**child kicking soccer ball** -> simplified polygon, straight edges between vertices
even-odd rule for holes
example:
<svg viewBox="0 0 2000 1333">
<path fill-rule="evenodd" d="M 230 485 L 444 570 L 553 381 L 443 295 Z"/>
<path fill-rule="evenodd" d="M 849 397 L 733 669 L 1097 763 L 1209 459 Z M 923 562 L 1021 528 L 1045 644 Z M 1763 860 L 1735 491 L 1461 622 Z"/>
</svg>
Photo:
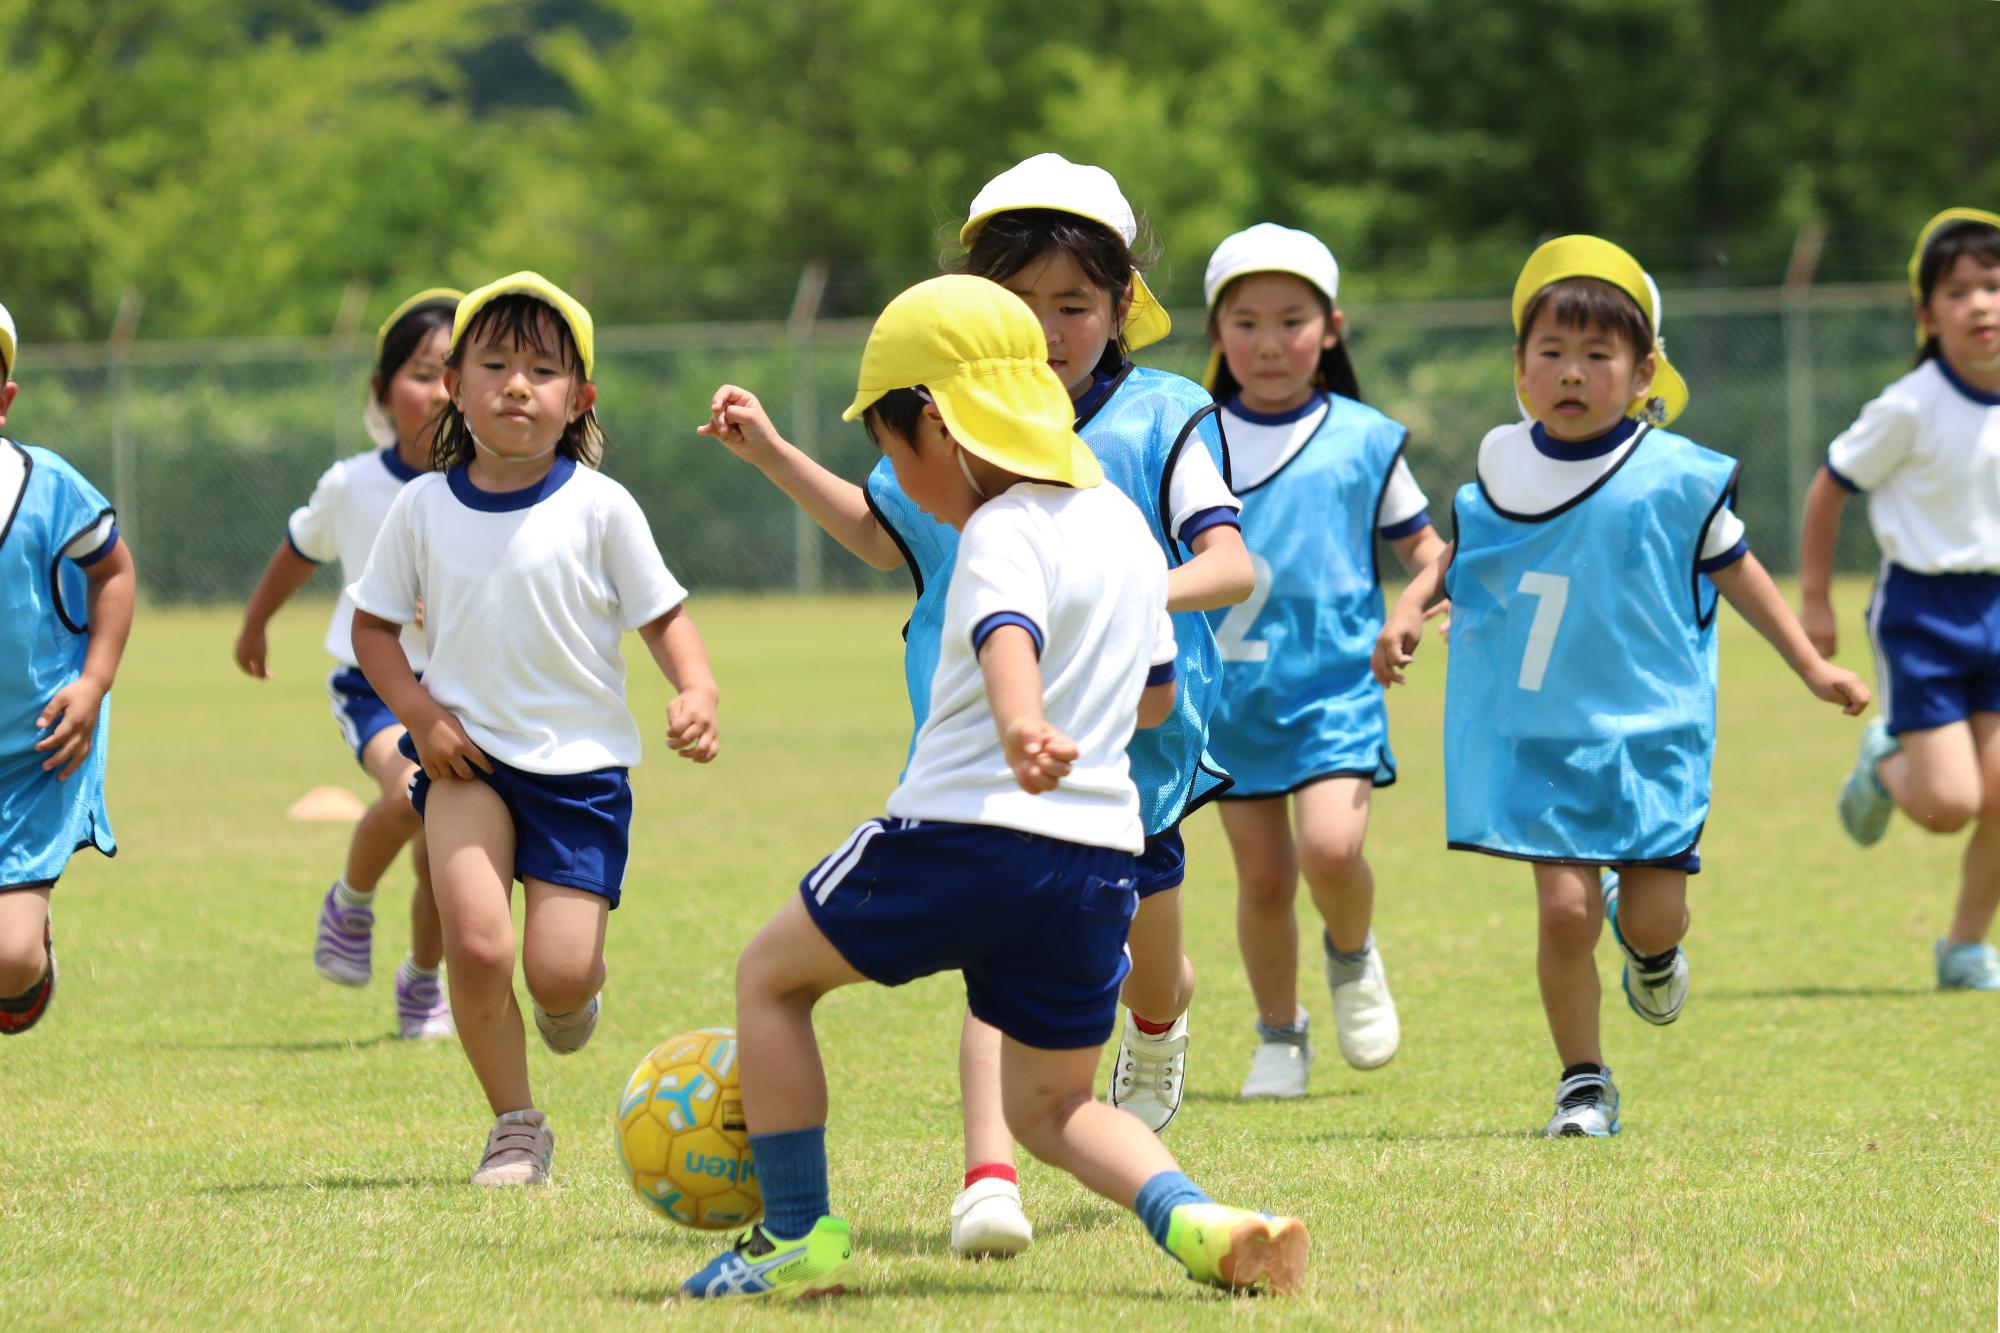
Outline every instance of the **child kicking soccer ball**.
<svg viewBox="0 0 2000 1333">
<path fill-rule="evenodd" d="M 685 1296 L 704 1299 L 832 1294 L 852 1280 L 848 1223 L 830 1214 L 825 1143 L 827 1089 L 812 1021 L 818 999 L 839 987 L 873 981 L 891 986 L 947 969 L 963 973 L 970 1012 L 1001 1031 L 1002 1104 L 1010 1131 L 1037 1156 L 1140 1215 L 1156 1241 L 1196 1279 L 1222 1287 L 1297 1287 L 1308 1252 L 1303 1223 L 1210 1202 L 1141 1120 L 1092 1099 L 1092 1078 L 1116 1019 L 1144 832 L 1125 749 L 1136 726 L 1160 723 L 1172 708 L 1177 647 L 1167 609 L 1166 565 L 1138 509 L 1112 486 L 1073 427 L 1074 413 L 1029 306 L 997 284 L 964 274 L 921 283 L 891 302 L 872 331 L 848 420 L 862 417 L 911 500 L 960 532 L 928 714 L 885 817 L 865 822 L 811 872 L 738 960 L 737 1014 L 744 1107 L 767 1210 L 764 1220 L 682 1285 Z"/>
</svg>

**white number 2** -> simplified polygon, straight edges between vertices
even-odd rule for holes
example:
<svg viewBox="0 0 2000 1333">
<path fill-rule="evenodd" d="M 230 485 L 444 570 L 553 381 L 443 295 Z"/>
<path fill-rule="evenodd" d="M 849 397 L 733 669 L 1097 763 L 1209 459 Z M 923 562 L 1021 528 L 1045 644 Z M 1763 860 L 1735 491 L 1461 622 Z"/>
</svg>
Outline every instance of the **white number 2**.
<svg viewBox="0 0 2000 1333">
<path fill-rule="evenodd" d="M 1250 558 L 1255 574 L 1253 590 L 1247 599 L 1231 608 L 1216 632 L 1221 660 L 1236 662 L 1262 662 L 1268 660 L 1269 642 L 1249 639 L 1248 634 L 1272 592 L 1272 569 L 1264 558 L 1252 551 Z"/>
<path fill-rule="evenodd" d="M 1523 573 L 1518 586 L 1518 592 L 1538 599 L 1518 679 L 1520 689 L 1537 692 L 1541 690 L 1566 606 L 1569 586 L 1569 577 L 1529 571 Z"/>
</svg>

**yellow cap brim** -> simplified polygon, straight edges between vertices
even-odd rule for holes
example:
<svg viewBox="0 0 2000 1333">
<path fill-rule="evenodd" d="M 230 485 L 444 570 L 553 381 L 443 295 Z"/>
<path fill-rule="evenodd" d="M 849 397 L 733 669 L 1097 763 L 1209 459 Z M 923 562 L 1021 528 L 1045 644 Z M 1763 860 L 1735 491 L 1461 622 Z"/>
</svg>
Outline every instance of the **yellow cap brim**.
<svg viewBox="0 0 2000 1333">
<path fill-rule="evenodd" d="M 1069 398 L 1047 363 L 1013 363 L 978 368 L 924 384 L 953 438 L 965 449 L 995 466 L 1024 477 L 1084 488 L 1103 482 L 1103 471 L 1087 444 L 1075 433 Z M 885 387 L 861 389 L 842 415 L 843 421 L 856 421 L 888 391 Z"/>
<path fill-rule="evenodd" d="M 1127 351 L 1136 351 L 1164 340 L 1171 333 L 1171 321 L 1166 310 L 1154 296 L 1142 275 L 1135 271 L 1132 280 L 1132 302 L 1128 311 L 1122 334 Z"/>
<path fill-rule="evenodd" d="M 452 305 L 455 309 L 456 303 L 464 298 L 465 293 L 457 289 L 440 287 L 423 290 L 409 297 L 395 308 L 384 320 L 379 327 L 375 343 L 375 357 L 380 360 L 387 337 L 396 324 L 412 311 L 426 304 Z"/>
<path fill-rule="evenodd" d="M 452 345 L 455 350 L 479 311 L 496 299 L 509 295 L 528 295 L 550 306 L 564 322 L 577 346 L 584 377 L 589 380 L 594 372 L 594 325 L 588 311 L 570 295 L 539 274 L 523 270 L 477 289 L 459 301 L 452 326 Z"/>
<path fill-rule="evenodd" d="M 1923 299 L 1920 280 L 1920 273 L 1924 257 L 1937 232 L 1953 222 L 1978 222 L 2000 229 L 2000 215 L 1984 210 L 1967 207 L 1952 207 L 1937 213 L 1921 230 L 1908 264 L 1909 289 L 1913 305 L 1921 306 Z M 1919 346 L 1927 340 L 1920 323 L 1916 335 Z"/>
<path fill-rule="evenodd" d="M 1646 396 L 1629 404 L 1625 415 L 1666 426 L 1686 408 L 1690 398 L 1687 383 L 1668 359 L 1658 333 L 1659 323 L 1651 286 L 1642 267 L 1623 248 L 1594 236 L 1574 235 L 1554 239 L 1537 248 L 1521 272 L 1512 294 L 1511 315 L 1516 336 L 1521 335 L 1524 312 L 1537 293 L 1554 282 L 1576 277 L 1593 278 L 1614 285 L 1635 301 L 1654 333 L 1655 374 Z"/>
</svg>

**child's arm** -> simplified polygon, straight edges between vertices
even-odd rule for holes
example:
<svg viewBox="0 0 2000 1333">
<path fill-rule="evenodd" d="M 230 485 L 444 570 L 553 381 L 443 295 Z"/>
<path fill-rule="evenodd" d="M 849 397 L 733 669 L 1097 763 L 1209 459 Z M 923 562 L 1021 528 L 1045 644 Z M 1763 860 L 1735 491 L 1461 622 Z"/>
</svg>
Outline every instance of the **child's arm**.
<svg viewBox="0 0 2000 1333">
<path fill-rule="evenodd" d="M 1449 603 L 1441 600 L 1444 578 L 1455 553 L 1455 543 L 1442 543 L 1432 563 L 1413 577 L 1389 614 L 1379 635 L 1371 658 L 1371 668 L 1376 680 L 1383 686 L 1405 683 L 1400 669 L 1410 663 L 1421 637 L 1423 622 L 1448 610 Z"/>
<path fill-rule="evenodd" d="M 357 608 L 354 614 L 352 640 L 356 660 L 367 679 L 409 733 L 424 771 L 434 780 L 450 777 L 472 780 L 474 767 L 492 773 L 492 762 L 470 738 L 457 718 L 429 695 L 412 670 L 400 641 L 400 625 Z"/>
<path fill-rule="evenodd" d="M 697 433 L 718 439 L 739 457 L 752 464 L 849 552 L 880 571 L 902 566 L 904 557 L 894 538 L 884 530 L 868 506 L 864 491 L 817 463 L 779 435 L 757 396 L 735 385 L 723 385 L 712 398 L 710 420 L 697 428 Z"/>
<path fill-rule="evenodd" d="M 1800 565 L 1801 602 L 1800 621 L 1809 643 L 1821 656 L 1830 657 L 1837 651 L 1837 622 L 1830 600 L 1830 581 L 1840 522 L 1849 493 L 1823 465 L 1810 484 L 1803 514 Z"/>
<path fill-rule="evenodd" d="M 37 718 L 36 727 L 50 732 L 34 746 L 39 751 L 53 751 L 41 766 L 45 770 L 58 770 L 58 781 L 66 780 L 81 766 L 91 751 L 102 700 L 112 687 L 130 631 L 136 595 L 136 571 L 129 549 L 121 538 L 107 554 L 84 567 L 88 582 L 88 635 L 85 661 L 78 678 L 56 691 Z"/>
<path fill-rule="evenodd" d="M 1820 700 L 1840 704 L 1847 716 L 1859 715 L 1870 702 L 1870 690 L 1854 673 L 1828 663 L 1815 648 L 1755 555 L 1747 554 L 1732 564 L 1708 575 L 1721 594 L 1774 648 Z"/>
<path fill-rule="evenodd" d="M 700 764 L 712 761 L 718 750 L 717 712 L 720 696 L 698 630 L 683 606 L 678 606 L 636 630 L 667 680 L 678 691 L 668 708 L 667 743 L 679 754 Z"/>
<path fill-rule="evenodd" d="M 1177 686 L 1176 681 L 1170 679 L 1157 685 L 1147 685 L 1142 692 L 1137 713 L 1137 728 L 1148 729 L 1161 725 L 1172 715 Z"/>
<path fill-rule="evenodd" d="M 1416 532 L 1389 542 L 1391 549 L 1408 575 L 1416 576 L 1434 563 L 1445 550 L 1446 544 L 1433 525 L 1427 525 Z"/>
<path fill-rule="evenodd" d="M 1255 571 L 1238 527 L 1233 524 L 1219 524 L 1197 533 L 1189 547 L 1193 554 L 1190 560 L 1168 572 L 1168 609 L 1173 612 L 1217 609 L 1240 603 L 1249 597 L 1255 586 Z"/>
<path fill-rule="evenodd" d="M 273 615 L 309 581 L 318 566 L 302 557 L 287 539 L 279 543 L 246 604 L 242 625 L 234 649 L 235 662 L 244 673 L 258 679 L 268 679 L 266 628 Z"/>
<path fill-rule="evenodd" d="M 1053 790 L 1080 753 L 1077 744 L 1048 723 L 1042 712 L 1042 681 L 1034 639 L 1026 628 L 1011 624 L 992 630 L 979 649 L 979 661 L 989 705 L 1008 765 L 1022 788 L 1034 795 Z"/>
</svg>

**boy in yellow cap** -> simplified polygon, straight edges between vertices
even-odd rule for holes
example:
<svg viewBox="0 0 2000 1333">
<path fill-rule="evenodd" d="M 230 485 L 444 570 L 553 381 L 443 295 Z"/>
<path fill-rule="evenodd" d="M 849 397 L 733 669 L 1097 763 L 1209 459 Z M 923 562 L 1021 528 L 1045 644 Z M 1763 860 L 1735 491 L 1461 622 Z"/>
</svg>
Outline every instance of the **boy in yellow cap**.
<svg viewBox="0 0 2000 1333">
<path fill-rule="evenodd" d="M 866 980 L 892 986 L 946 969 L 963 973 L 970 1010 L 1002 1032 L 1002 1099 L 1010 1130 L 1039 1157 L 1142 1216 L 1156 1240 L 1198 1280 L 1229 1288 L 1298 1285 L 1307 1242 L 1302 1223 L 1215 1204 L 1192 1185 L 1143 1123 L 1091 1097 L 1100 1050 L 1114 1028 L 1145 833 L 1125 749 L 1136 726 L 1158 725 L 1173 707 L 1177 647 L 1168 613 L 1166 565 L 1136 507 L 1111 485 L 1081 438 L 1032 311 L 996 283 L 956 274 L 917 285 L 889 304 L 870 335 L 849 420 L 862 418 L 912 501 L 959 533 L 930 710 L 885 817 L 866 821 L 821 862 L 746 949 L 737 968 L 737 1025 L 744 1104 L 766 1217 L 682 1286 L 688 1297 L 799 1296 L 839 1292 L 851 1278 L 848 1224 L 830 1215 L 824 1133 L 828 1096 L 811 1018 L 822 995 Z"/>
<path fill-rule="evenodd" d="M 1517 391 L 1528 420 L 1491 431 L 1479 447 L 1477 479 L 1454 498 L 1456 540 L 1401 598 L 1377 639 L 1373 670 L 1385 685 L 1403 680 L 1428 608 L 1442 592 L 1450 597 L 1451 638 L 1446 697 L 1446 818 L 1449 846 L 1532 862 L 1539 906 L 1538 981 L 1562 1071 L 1547 1137 L 1604 1136 L 1620 1131 L 1619 1095 L 1601 1054 L 1595 946 L 1606 918 L 1626 958 L 1622 985 L 1634 1014 L 1655 1026 L 1675 1021 L 1688 991 L 1686 881 L 1700 866 L 1697 841 L 1708 813 L 1716 685 L 1715 611 L 1719 592 L 1778 650 L 1816 696 L 1858 715 L 1870 696 L 1858 678 L 1818 655 L 1743 538 L 1743 525 L 1730 511 L 1738 464 L 1664 428 L 1687 403 L 1687 389 L 1659 343 L 1660 299 L 1651 278 L 1621 248 L 1591 236 L 1562 236 L 1532 254 L 1513 291 Z"/>
<path fill-rule="evenodd" d="M 58 979 L 50 919 L 50 893 L 74 854 L 87 846 L 112 856 L 117 850 L 105 803 L 109 695 L 130 630 L 136 587 L 134 565 L 109 504 L 90 482 L 56 454 L 0 436 L 0 611 L 10 628 L 0 639 L 0 1036 L 24 1034 L 47 1014 Z M 12 316 L 0 305 L 0 429 L 19 391 L 12 377 L 20 350 Z"/>
</svg>

